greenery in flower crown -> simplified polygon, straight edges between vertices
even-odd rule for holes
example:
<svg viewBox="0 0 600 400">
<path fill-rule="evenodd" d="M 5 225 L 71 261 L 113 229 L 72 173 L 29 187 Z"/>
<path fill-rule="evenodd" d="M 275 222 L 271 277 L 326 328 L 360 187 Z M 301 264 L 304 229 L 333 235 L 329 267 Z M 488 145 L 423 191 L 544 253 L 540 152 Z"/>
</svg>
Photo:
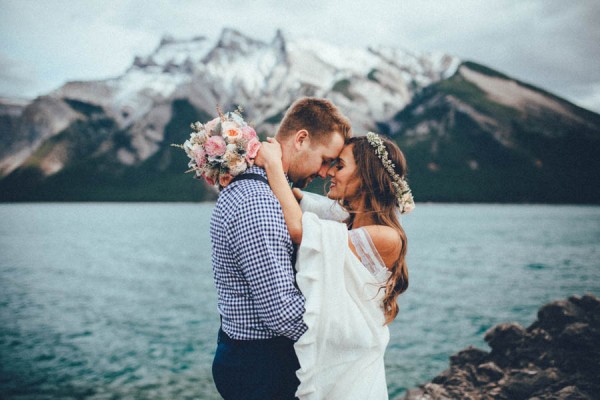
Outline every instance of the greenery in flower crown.
<svg viewBox="0 0 600 400">
<path fill-rule="evenodd" d="M 389 155 L 384 143 L 380 136 L 377 134 L 369 131 L 366 136 L 369 143 L 375 150 L 376 154 L 381 161 L 384 168 L 391 178 L 401 215 L 407 213 L 413 210 L 415 206 L 414 200 L 410 189 L 406 181 L 395 172 L 395 164 L 389 159 Z"/>
</svg>

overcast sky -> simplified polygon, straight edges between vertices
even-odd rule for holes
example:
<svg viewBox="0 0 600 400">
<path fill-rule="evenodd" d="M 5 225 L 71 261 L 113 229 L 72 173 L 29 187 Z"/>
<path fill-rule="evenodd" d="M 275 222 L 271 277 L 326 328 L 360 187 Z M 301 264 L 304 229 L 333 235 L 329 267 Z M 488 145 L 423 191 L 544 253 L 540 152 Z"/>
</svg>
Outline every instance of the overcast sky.
<svg viewBox="0 0 600 400">
<path fill-rule="evenodd" d="M 135 55 L 146 55 L 156 48 L 162 36 L 167 34 L 179 38 L 198 36 L 218 37 L 223 27 L 234 28 L 256 39 L 271 40 L 277 28 L 294 37 L 314 37 L 340 46 L 361 47 L 382 45 L 401 47 L 418 52 L 441 51 L 482 63 L 518 79 L 541 87 L 584 107 L 600 112 L 600 0 L 422 0 L 351 0 L 343 1 L 321 0 L 160 0 L 0 0 L 0 96 L 32 98 L 58 87 L 66 81 L 99 79 L 121 75 L 132 62 Z"/>
</svg>

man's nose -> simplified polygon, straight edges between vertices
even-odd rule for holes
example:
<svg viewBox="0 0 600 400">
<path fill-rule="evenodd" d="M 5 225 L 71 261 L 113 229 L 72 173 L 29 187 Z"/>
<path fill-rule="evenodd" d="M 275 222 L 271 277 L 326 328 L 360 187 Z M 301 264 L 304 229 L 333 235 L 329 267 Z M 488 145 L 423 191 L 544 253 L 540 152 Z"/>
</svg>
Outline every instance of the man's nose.
<svg viewBox="0 0 600 400">
<path fill-rule="evenodd" d="M 328 175 L 329 167 L 329 165 L 323 165 L 318 172 L 318 176 L 320 176 L 323 180 Z"/>
</svg>

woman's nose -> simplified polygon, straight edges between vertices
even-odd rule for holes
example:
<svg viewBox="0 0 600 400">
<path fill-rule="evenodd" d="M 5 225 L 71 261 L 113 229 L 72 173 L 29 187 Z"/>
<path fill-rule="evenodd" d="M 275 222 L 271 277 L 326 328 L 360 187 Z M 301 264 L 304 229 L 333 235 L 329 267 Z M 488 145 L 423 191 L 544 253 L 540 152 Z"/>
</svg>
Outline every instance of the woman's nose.
<svg viewBox="0 0 600 400">
<path fill-rule="evenodd" d="M 330 167 L 327 171 L 327 175 L 333 177 L 335 176 L 335 169 L 333 165 L 332 167 Z"/>
</svg>

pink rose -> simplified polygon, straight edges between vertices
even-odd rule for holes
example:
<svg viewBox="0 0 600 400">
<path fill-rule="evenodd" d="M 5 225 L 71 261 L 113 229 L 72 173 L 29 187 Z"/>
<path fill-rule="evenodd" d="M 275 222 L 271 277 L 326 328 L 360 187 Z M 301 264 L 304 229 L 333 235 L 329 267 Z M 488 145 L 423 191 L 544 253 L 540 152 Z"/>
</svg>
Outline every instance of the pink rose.
<svg viewBox="0 0 600 400">
<path fill-rule="evenodd" d="M 244 126 L 243 128 L 242 126 L 242 137 L 247 140 L 250 140 L 257 137 L 257 135 L 255 131 L 252 127 L 248 126 Z"/>
<path fill-rule="evenodd" d="M 222 136 L 211 136 L 207 141 L 205 145 L 205 149 L 207 154 L 212 157 L 217 156 L 221 156 L 225 153 L 226 149 L 226 143 Z"/>
<path fill-rule="evenodd" d="M 248 143 L 247 148 L 246 160 L 249 162 L 253 161 L 257 154 L 261 145 L 260 141 L 256 138 L 252 138 Z"/>
<path fill-rule="evenodd" d="M 204 125 L 205 130 L 210 134 L 214 129 L 219 122 L 220 122 L 220 118 L 218 117 L 210 121 L 205 124 Z"/>
<path fill-rule="evenodd" d="M 197 144 L 192 147 L 192 153 L 197 166 L 202 167 L 206 162 L 206 153 L 203 147 Z"/>
</svg>

